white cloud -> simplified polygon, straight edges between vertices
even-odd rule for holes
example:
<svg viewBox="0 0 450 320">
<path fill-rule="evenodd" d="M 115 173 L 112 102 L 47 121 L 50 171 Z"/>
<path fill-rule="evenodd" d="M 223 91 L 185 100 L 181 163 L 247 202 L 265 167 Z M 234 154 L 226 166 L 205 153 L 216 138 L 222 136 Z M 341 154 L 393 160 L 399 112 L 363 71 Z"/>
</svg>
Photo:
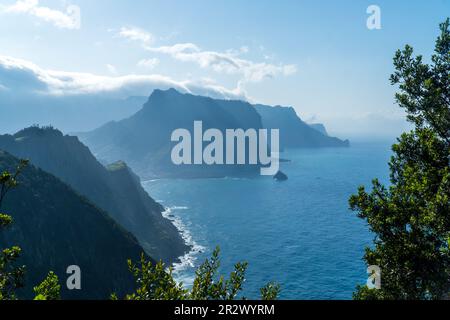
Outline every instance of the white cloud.
<svg viewBox="0 0 450 320">
<path fill-rule="evenodd" d="M 71 5 L 66 8 L 66 12 L 56 10 L 43 6 L 39 6 L 39 0 L 20 0 L 9 6 L 0 6 L 0 12 L 6 13 L 19 14 L 27 14 L 53 24 L 57 27 L 61 28 L 72 29 L 80 29 L 80 24 L 81 20 L 79 7 Z"/>
<path fill-rule="evenodd" d="M 108 64 L 107 63 L 106 67 L 111 74 L 115 75 L 119 72 L 117 72 L 117 68 L 114 65 Z"/>
<path fill-rule="evenodd" d="M 137 64 L 138 67 L 141 67 L 149 69 L 153 69 L 157 66 L 158 66 L 160 62 L 159 59 L 155 58 L 151 58 L 149 59 L 144 59 L 140 60 Z"/>
<path fill-rule="evenodd" d="M 23 1 L 18 1 L 15 3 L 9 6 L 5 6 L 3 9 L 4 12 L 13 13 L 22 13 L 29 12 L 35 8 L 38 4 L 38 0 L 21 0 Z"/>
<path fill-rule="evenodd" d="M 229 74 L 241 74 L 244 81 L 251 82 L 259 82 L 265 79 L 273 78 L 279 75 L 288 76 L 296 73 L 298 68 L 294 65 L 276 64 L 272 64 L 264 62 L 259 63 L 240 58 L 238 54 L 247 52 L 244 48 L 237 53 L 231 50 L 225 53 L 201 50 L 198 46 L 192 43 L 180 43 L 170 46 L 152 47 L 144 44 L 145 49 L 152 52 L 157 53 L 167 54 L 177 60 L 187 62 L 192 62 L 197 64 L 203 68 L 211 68 L 217 72 L 223 72 Z"/>
<path fill-rule="evenodd" d="M 296 65 L 290 64 L 276 64 L 264 62 L 255 62 L 239 57 L 249 52 L 249 47 L 243 46 L 237 50 L 230 49 L 225 52 L 208 51 L 203 50 L 194 43 L 178 43 L 173 45 L 156 47 L 151 45 L 154 41 L 154 37 L 149 33 L 141 29 L 122 27 L 118 35 L 125 38 L 139 42 L 148 51 L 161 54 L 166 54 L 179 61 L 196 63 L 202 68 L 210 68 L 216 72 L 230 74 L 237 74 L 243 77 L 242 82 L 259 82 L 269 78 L 273 78 L 280 75 L 285 76 L 289 76 L 296 73 L 297 69 Z"/>
<path fill-rule="evenodd" d="M 122 27 L 117 35 L 120 36 L 120 37 L 135 41 L 138 41 L 146 45 L 151 44 L 154 40 L 154 39 L 153 35 L 147 32 L 146 31 L 136 27 Z"/>
<path fill-rule="evenodd" d="M 126 97 L 138 95 L 148 96 L 155 89 L 165 89 L 174 88 L 181 92 L 204 95 L 216 98 L 229 99 L 236 99 L 247 100 L 245 93 L 241 88 L 232 89 L 228 89 L 209 81 L 192 81 L 190 80 L 178 81 L 166 76 L 156 74 L 148 75 L 102 76 L 87 73 L 83 73 L 49 70 L 44 69 L 28 61 L 10 57 L 0 56 L 0 79 L 2 79 L 2 86 L 9 88 L 11 93 L 33 93 L 55 95 L 70 95 L 99 94 L 117 97 Z"/>
<path fill-rule="evenodd" d="M 250 51 L 248 47 L 247 46 L 243 46 L 240 48 L 240 52 L 243 53 L 248 53 Z"/>
</svg>

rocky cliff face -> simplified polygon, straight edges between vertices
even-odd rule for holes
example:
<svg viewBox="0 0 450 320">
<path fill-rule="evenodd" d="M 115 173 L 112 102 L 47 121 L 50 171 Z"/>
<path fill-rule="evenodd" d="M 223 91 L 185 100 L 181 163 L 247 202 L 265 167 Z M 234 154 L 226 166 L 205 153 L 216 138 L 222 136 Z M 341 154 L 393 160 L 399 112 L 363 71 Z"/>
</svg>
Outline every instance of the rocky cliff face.
<svg viewBox="0 0 450 320">
<path fill-rule="evenodd" d="M 330 136 L 329 135 L 325 127 L 322 123 L 309 123 L 308 125 L 312 128 L 318 131 L 324 135 L 326 136 Z"/>
<path fill-rule="evenodd" d="M 284 107 L 278 106 L 274 107 L 263 105 L 255 105 L 255 108 L 261 116 L 263 125 L 265 128 L 272 129 L 280 129 L 280 148 L 309 148 L 332 147 L 349 147 L 349 141 L 327 136 L 322 132 L 316 128 L 312 128 L 300 119 L 292 107 Z"/>
<path fill-rule="evenodd" d="M 22 247 L 22 254 L 18 264 L 26 266 L 26 287 L 18 293 L 23 298 L 32 298 L 32 288 L 42 281 L 51 269 L 59 276 L 62 290 L 62 297 L 66 299 L 107 299 L 113 291 L 123 295 L 134 288 L 134 281 L 127 267 L 127 259 L 138 259 L 143 250 L 134 237 L 110 218 L 107 213 L 99 209 L 57 178 L 30 164 L 18 178 L 19 186 L 8 193 L 3 204 L 2 211 L 11 215 L 14 220 L 10 228 L 0 231 L 0 249 L 16 245 Z M 67 279 L 66 268 L 71 265 L 78 265 L 81 269 L 81 282 L 82 290 L 68 290 L 65 284 Z M 8 170 L 14 172 L 19 160 L 4 151 L 0 151 L 0 171 Z"/>
<path fill-rule="evenodd" d="M 56 176 L 69 185 L 80 194 L 84 196 L 97 206 L 105 211 L 117 222 L 123 227 L 134 234 L 146 252 L 157 260 L 161 259 L 167 262 L 172 262 L 182 255 L 189 249 L 186 245 L 176 229 L 170 221 L 162 217 L 161 213 L 164 209 L 161 205 L 154 201 L 143 189 L 138 178 L 125 163 L 119 162 L 105 168 L 77 138 L 72 136 L 64 136 L 60 131 L 50 128 L 31 127 L 18 132 L 14 135 L 6 135 L 0 136 L 0 148 L 12 154 L 17 157 L 30 159 L 33 164 Z"/>
<path fill-rule="evenodd" d="M 280 148 L 294 148 L 343 147 L 348 146 L 349 142 L 328 136 L 319 130 L 324 128 L 313 128 L 301 120 L 292 108 L 252 105 L 246 102 L 238 101 L 220 100 L 187 94 L 182 94 L 173 89 L 167 91 L 155 90 L 141 110 L 129 118 L 116 122 L 111 122 L 93 131 L 79 134 L 80 139 L 93 150 L 98 158 L 110 162 L 120 159 L 125 160 L 139 176 L 144 178 L 167 177 L 183 178 L 202 177 L 245 176 L 259 174 L 259 165 L 189 165 L 177 166 L 173 164 L 170 157 L 172 148 L 176 144 L 171 142 L 171 135 L 174 130 L 180 128 L 188 129 L 192 133 L 193 121 L 202 121 L 204 130 L 211 128 L 217 128 L 224 133 L 226 129 L 280 129 Z"/>
<path fill-rule="evenodd" d="M 254 108 L 248 103 L 241 101 L 220 100 L 187 94 L 182 94 L 173 89 L 165 91 L 155 90 L 141 110 L 130 118 L 117 122 L 111 122 L 91 132 L 79 135 L 80 139 L 93 150 L 99 159 L 104 159 L 109 162 L 119 159 L 125 160 L 141 178 L 166 177 L 180 177 L 185 178 L 234 176 L 258 174 L 259 165 L 243 165 L 239 166 L 229 165 L 193 165 L 175 166 L 171 160 L 171 149 L 176 144 L 171 141 L 171 135 L 174 130 L 181 128 L 188 129 L 193 137 L 193 127 L 194 121 L 202 121 L 204 131 L 210 128 L 217 128 L 224 134 L 226 129 L 245 129 L 252 128 L 257 130 L 262 128 L 261 118 Z"/>
</svg>

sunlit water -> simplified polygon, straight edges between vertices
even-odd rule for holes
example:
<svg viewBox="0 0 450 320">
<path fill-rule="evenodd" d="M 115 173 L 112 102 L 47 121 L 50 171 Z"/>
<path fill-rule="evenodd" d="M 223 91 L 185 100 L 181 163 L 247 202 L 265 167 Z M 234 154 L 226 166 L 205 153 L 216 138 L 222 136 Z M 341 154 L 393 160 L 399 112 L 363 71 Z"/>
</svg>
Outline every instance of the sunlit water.
<svg viewBox="0 0 450 320">
<path fill-rule="evenodd" d="M 143 182 L 144 186 L 151 196 L 168 208 L 165 215 L 171 218 L 194 248 L 193 252 L 183 258 L 182 263 L 176 266 L 176 276 L 188 285 L 192 282 L 195 268 L 210 255 L 215 246 L 219 245 L 221 249 L 222 272 L 229 273 L 237 261 L 246 260 L 249 264 L 243 295 L 248 298 L 259 298 L 259 288 L 268 282 L 274 280 L 280 283 L 282 290 L 281 299 L 350 299 L 356 284 L 366 283 L 366 267 L 362 260 L 365 246 L 371 243 L 372 237 L 365 223 L 348 209 L 348 199 L 361 184 L 369 186 L 372 179 L 378 177 L 382 182 L 388 183 L 388 161 L 391 153 L 389 143 L 356 144 L 347 149 L 338 148 L 293 150 L 285 152 L 281 157 L 291 159 L 291 163 L 282 163 L 282 169 L 290 178 L 285 182 L 277 182 L 268 176 L 255 179 L 234 179 L 158 180 Z"/>
</svg>

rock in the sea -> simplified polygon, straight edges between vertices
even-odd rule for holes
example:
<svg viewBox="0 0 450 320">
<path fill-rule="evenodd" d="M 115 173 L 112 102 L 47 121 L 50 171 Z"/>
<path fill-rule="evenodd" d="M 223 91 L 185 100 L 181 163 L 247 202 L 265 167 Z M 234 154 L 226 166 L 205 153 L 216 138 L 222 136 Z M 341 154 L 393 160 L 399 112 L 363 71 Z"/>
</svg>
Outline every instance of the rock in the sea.
<svg viewBox="0 0 450 320">
<path fill-rule="evenodd" d="M 276 175 L 273 178 L 278 181 L 284 181 L 288 180 L 288 179 L 287 175 L 280 171 L 278 171 Z"/>
</svg>

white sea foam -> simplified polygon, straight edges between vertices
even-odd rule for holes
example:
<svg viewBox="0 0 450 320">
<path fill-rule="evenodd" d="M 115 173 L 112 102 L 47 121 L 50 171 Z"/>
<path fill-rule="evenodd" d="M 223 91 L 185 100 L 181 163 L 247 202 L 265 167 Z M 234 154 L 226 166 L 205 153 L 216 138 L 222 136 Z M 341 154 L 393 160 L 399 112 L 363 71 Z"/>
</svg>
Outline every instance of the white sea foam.
<svg viewBox="0 0 450 320">
<path fill-rule="evenodd" d="M 250 178 L 244 177 L 239 177 L 227 176 L 223 178 L 219 178 L 225 180 L 241 181 L 247 180 L 251 180 Z"/>
<path fill-rule="evenodd" d="M 169 209 L 171 210 L 188 210 L 189 208 L 190 207 L 182 206 L 174 206 Z"/>
<path fill-rule="evenodd" d="M 175 210 L 187 210 L 190 208 L 183 206 L 173 206 L 166 209 L 162 214 L 162 216 L 170 220 L 178 230 L 183 238 L 187 245 L 191 246 L 191 250 L 183 256 L 179 257 L 179 262 L 173 263 L 173 268 L 175 279 L 176 277 L 178 281 L 182 281 L 184 285 L 191 286 L 194 280 L 194 274 L 190 275 L 191 276 L 182 275 L 182 272 L 190 268 L 195 268 L 195 262 L 199 253 L 204 252 L 206 248 L 196 243 L 186 225 L 181 218 L 173 214 Z"/>
<path fill-rule="evenodd" d="M 162 179 L 148 179 L 150 180 L 145 180 L 141 181 L 142 184 L 154 182 L 161 180 Z"/>
</svg>

